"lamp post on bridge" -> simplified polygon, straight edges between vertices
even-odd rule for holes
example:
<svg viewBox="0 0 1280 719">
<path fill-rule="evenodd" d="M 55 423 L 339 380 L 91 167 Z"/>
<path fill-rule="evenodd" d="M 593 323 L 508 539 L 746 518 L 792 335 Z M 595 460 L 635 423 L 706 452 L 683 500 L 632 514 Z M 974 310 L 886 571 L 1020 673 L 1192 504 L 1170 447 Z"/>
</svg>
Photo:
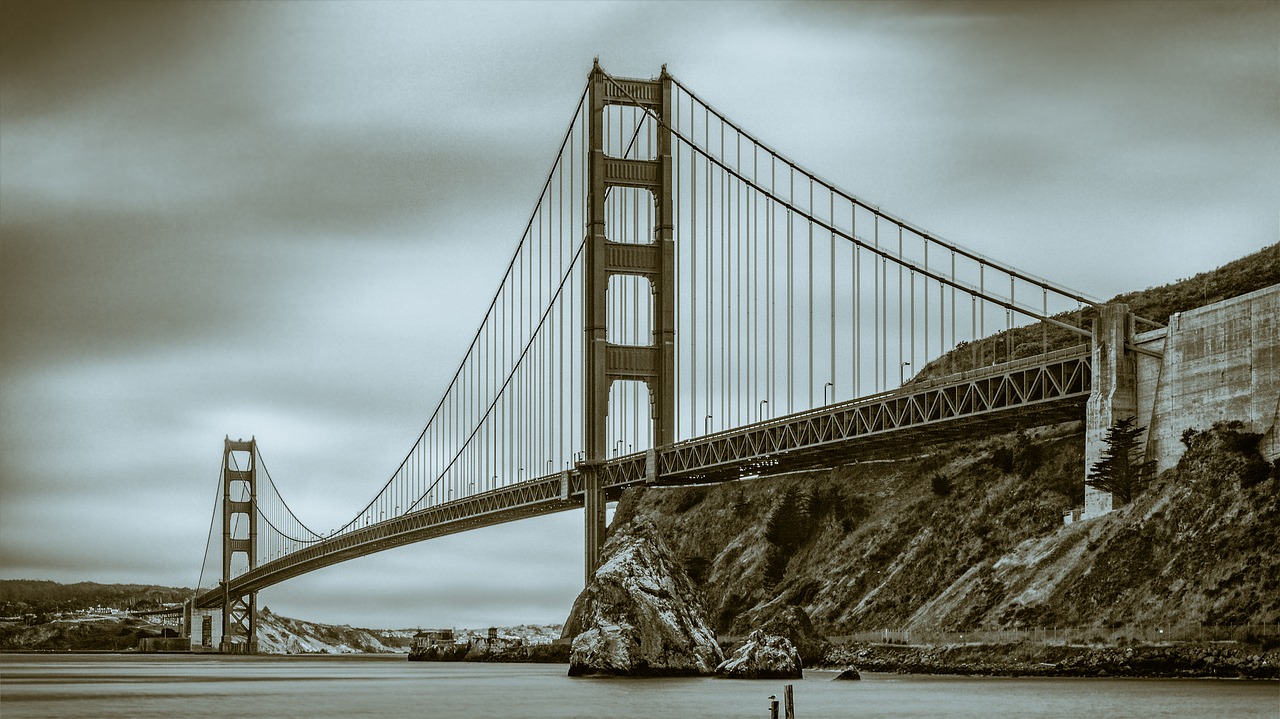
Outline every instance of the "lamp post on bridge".
<svg viewBox="0 0 1280 719">
<path fill-rule="evenodd" d="M 769 403 L 767 399 L 762 399 L 759 404 L 758 421 L 763 421 L 764 417 L 764 413 L 765 407 Z"/>
<path fill-rule="evenodd" d="M 830 387 L 832 391 L 832 400 L 834 400 L 834 389 L 835 385 L 834 382 L 828 382 L 824 384 L 823 391 L 823 402 L 824 406 L 828 404 L 827 395 L 827 388 Z"/>
<path fill-rule="evenodd" d="M 903 361 L 900 366 L 900 386 L 905 385 L 905 376 L 904 371 L 906 366 L 911 366 L 911 362 Z"/>
<path fill-rule="evenodd" d="M 713 415 L 707 414 L 704 420 L 704 435 L 711 433 L 710 426 L 711 420 L 713 419 Z"/>
</svg>

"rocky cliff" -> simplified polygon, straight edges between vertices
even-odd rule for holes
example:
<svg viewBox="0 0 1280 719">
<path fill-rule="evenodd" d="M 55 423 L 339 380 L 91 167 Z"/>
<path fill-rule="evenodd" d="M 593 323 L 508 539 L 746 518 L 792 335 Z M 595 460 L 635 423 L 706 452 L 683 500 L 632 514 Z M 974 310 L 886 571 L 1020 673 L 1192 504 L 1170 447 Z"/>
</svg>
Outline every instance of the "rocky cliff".
<svg viewBox="0 0 1280 719">
<path fill-rule="evenodd" d="M 712 673 L 724 657 L 706 621 L 700 597 L 652 523 L 641 521 L 616 527 L 604 548 L 602 564 L 576 601 L 565 627 L 565 636 L 573 639 L 569 675 L 670 676 L 704 675 Z"/>
<path fill-rule="evenodd" d="M 259 652 L 266 654 L 297 654 L 312 653 L 335 654 L 364 653 L 407 653 L 410 633 L 406 630 L 396 631 L 375 630 L 323 624 L 274 615 L 268 608 L 263 608 L 258 614 L 258 630 Z"/>
<path fill-rule="evenodd" d="M 1280 615 L 1280 481 L 1257 453 L 1257 438 L 1225 425 L 1185 437 L 1189 448 L 1179 466 L 1154 480 L 1130 505 L 1100 519 L 1063 526 L 1062 510 L 1079 504 L 1083 477 L 1083 436 L 1076 423 L 924 448 L 916 457 L 702 487 L 640 489 L 622 497 L 614 522 L 650 521 L 682 563 L 711 609 L 712 624 L 719 633 L 743 637 L 771 607 L 794 605 L 805 609 L 820 632 L 835 635 L 886 628 L 971 630 L 1025 627 L 1276 623 Z"/>
</svg>

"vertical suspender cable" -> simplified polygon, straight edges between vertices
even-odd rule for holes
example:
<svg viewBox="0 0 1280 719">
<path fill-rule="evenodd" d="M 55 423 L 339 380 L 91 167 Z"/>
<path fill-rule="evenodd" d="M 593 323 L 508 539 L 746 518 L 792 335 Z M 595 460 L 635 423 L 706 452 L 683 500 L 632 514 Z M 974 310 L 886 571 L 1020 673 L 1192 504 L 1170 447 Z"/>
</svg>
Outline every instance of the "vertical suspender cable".
<svg viewBox="0 0 1280 719">
<path fill-rule="evenodd" d="M 704 200 L 706 204 L 705 227 L 706 239 L 706 290 L 705 294 L 707 366 L 707 405 L 706 414 L 710 419 L 704 418 L 704 431 L 711 432 L 717 414 L 716 401 L 723 393 L 717 394 L 719 381 L 723 379 L 717 371 L 717 360 L 722 361 L 723 346 L 714 340 L 721 328 L 716 312 L 719 297 L 717 291 L 721 284 L 717 279 L 716 255 L 718 235 L 715 214 L 721 205 L 714 197 L 716 172 L 713 163 L 708 163 L 705 177 Z M 704 108 L 704 146 L 711 152 L 709 115 Z"/>
<path fill-rule="evenodd" d="M 681 223 L 680 209 L 683 203 L 681 194 L 682 152 L 683 148 L 680 142 L 669 143 L 673 159 L 673 186 L 672 203 L 673 236 L 675 240 L 674 277 L 674 285 L 677 297 L 672 299 L 674 306 L 675 337 L 674 386 L 673 396 L 675 405 L 670 412 L 675 422 L 672 437 L 678 441 L 682 436 L 679 427 L 681 414 L 679 405 L 682 395 L 681 384 L 683 359 L 681 350 L 682 320 L 681 304 L 678 299 L 682 292 L 681 277 L 681 251 L 684 244 L 679 238 Z M 678 123 L 680 116 L 680 92 L 673 88 L 672 97 L 674 104 L 671 116 Z M 656 132 L 669 132 L 666 128 L 658 127 Z"/>
<path fill-rule="evenodd" d="M 794 221 L 791 207 L 794 203 L 794 168 L 789 167 L 789 185 L 788 208 L 786 212 L 787 230 L 786 238 L 787 242 L 786 254 L 787 264 L 787 336 L 786 343 L 787 365 L 787 414 L 794 412 L 793 399 L 794 384 L 793 375 L 794 345 L 793 331 L 794 327 L 793 288 L 793 251 Z"/>
<path fill-rule="evenodd" d="M 873 245 L 877 252 L 872 256 L 873 292 L 873 365 L 874 391 L 879 392 L 881 388 L 880 381 L 880 371 L 879 367 L 881 350 L 880 305 L 880 299 L 881 287 L 879 262 L 877 262 L 879 245 L 878 238 L 878 232 L 880 221 L 879 217 L 873 215 Z"/>
<path fill-rule="evenodd" d="M 698 420 L 698 405 L 697 378 L 699 370 L 697 351 L 698 336 L 697 331 L 697 317 L 698 313 L 697 294 L 698 275 L 697 270 L 697 175 L 698 153 L 690 151 L 691 178 L 689 183 L 690 201 L 689 245 L 690 265 L 690 387 L 690 436 L 698 436 L 701 432 Z M 689 120 L 690 124 L 689 133 L 690 137 L 696 137 L 695 103 L 691 99 Z"/>
<path fill-rule="evenodd" d="M 813 286 L 814 279 L 814 251 L 813 230 L 814 224 L 810 219 L 808 223 L 808 274 L 807 278 L 808 292 L 808 370 L 807 374 L 808 394 L 808 408 L 814 407 L 814 294 Z M 809 191 L 808 212 L 810 216 L 814 214 L 814 202 L 813 177 L 809 178 Z"/>
<path fill-rule="evenodd" d="M 859 264 L 861 248 L 855 244 L 851 247 L 851 307 L 852 321 L 851 356 L 851 398 L 857 398 L 861 396 L 860 386 L 861 374 L 861 306 L 860 290 L 861 276 Z M 851 236 L 857 237 L 856 224 L 857 207 L 851 202 Z"/>
<path fill-rule="evenodd" d="M 897 308 L 898 322 L 898 360 L 901 378 L 904 345 L 903 341 L 903 279 L 904 263 L 902 262 L 903 256 L 903 229 L 901 223 L 898 226 L 898 280 L 897 284 L 898 296 Z"/>
</svg>

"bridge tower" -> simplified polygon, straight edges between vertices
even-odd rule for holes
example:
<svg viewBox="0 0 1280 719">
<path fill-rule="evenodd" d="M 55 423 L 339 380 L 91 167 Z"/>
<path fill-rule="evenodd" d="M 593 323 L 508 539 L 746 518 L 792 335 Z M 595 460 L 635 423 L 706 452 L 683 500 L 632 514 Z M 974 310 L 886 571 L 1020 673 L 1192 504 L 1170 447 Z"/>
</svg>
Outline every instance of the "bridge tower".
<svg viewBox="0 0 1280 719">
<path fill-rule="evenodd" d="M 246 554 L 248 569 L 256 568 L 257 517 L 256 492 L 256 439 L 245 441 L 226 438 L 224 445 L 222 521 L 223 538 L 222 555 L 222 636 L 219 650 L 224 653 L 256 653 L 256 591 L 240 596 L 232 595 L 228 587 L 232 578 L 232 560 L 236 553 Z M 233 452 L 247 454 L 248 460 L 243 467 L 233 460 Z"/>
<path fill-rule="evenodd" d="M 605 529 L 605 497 L 600 469 L 607 456 L 607 422 L 610 388 L 616 380 L 644 381 L 649 393 L 655 447 L 675 441 L 675 294 L 671 143 L 672 111 L 672 84 L 664 66 L 658 80 L 619 79 L 607 76 L 596 61 L 589 79 L 590 106 L 587 217 L 584 295 L 584 427 L 585 461 L 578 463 L 584 479 L 585 509 L 585 576 L 588 584 L 599 564 Z M 611 276 L 641 276 L 649 281 L 653 301 L 652 338 L 648 346 L 619 345 L 608 342 L 607 293 Z M 657 150 L 655 159 L 626 159 L 606 156 L 604 146 L 604 115 L 608 105 L 642 107 L 662 118 L 657 131 Z M 649 243 L 634 244 L 611 241 L 606 234 L 606 194 L 609 187 L 629 187 L 649 191 L 655 207 L 655 223 Z"/>
</svg>

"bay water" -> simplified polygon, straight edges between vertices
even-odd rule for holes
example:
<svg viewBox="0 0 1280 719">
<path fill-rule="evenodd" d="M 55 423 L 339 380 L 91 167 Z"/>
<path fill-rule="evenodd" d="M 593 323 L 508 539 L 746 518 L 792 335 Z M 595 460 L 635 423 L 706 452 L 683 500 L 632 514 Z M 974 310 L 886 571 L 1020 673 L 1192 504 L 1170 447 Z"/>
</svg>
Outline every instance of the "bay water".
<svg viewBox="0 0 1280 719">
<path fill-rule="evenodd" d="M 204 719 L 211 717 L 446 717 L 451 718 L 522 717 L 554 719 L 624 717 L 745 719 L 768 717 L 769 695 L 782 696 L 783 680 L 742 681 L 708 678 L 631 680 L 568 678 L 565 665 L 407 662 L 404 656 L 256 656 L 97 654 L 0 654 L 0 718 L 53 717 Z M 991 719 L 999 716 L 1032 719 L 1088 717 L 1092 719 L 1131 717 L 1277 719 L 1280 715 L 1280 683 L 1237 680 L 979 678 L 865 673 L 861 682 L 833 682 L 834 671 L 807 670 L 802 680 L 793 680 L 797 719 L 842 718 L 920 718 Z"/>
</svg>

